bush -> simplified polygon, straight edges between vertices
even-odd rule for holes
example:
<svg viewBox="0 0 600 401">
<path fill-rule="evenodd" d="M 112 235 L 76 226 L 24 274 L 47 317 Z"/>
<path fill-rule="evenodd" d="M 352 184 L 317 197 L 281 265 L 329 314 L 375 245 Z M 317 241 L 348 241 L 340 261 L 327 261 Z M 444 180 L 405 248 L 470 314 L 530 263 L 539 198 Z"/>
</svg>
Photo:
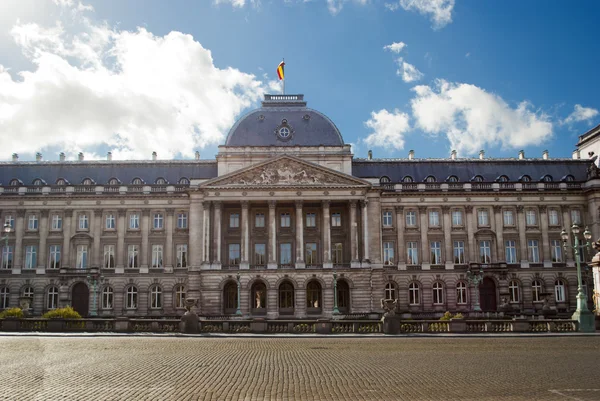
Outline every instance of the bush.
<svg viewBox="0 0 600 401">
<path fill-rule="evenodd" d="M 56 309 L 49 311 L 42 316 L 44 318 L 51 318 L 74 319 L 81 319 L 81 315 L 77 312 L 71 307 L 67 307 L 63 308 Z"/>
<path fill-rule="evenodd" d="M 442 317 L 438 320 L 445 321 L 452 319 L 453 316 L 451 312 L 447 311 L 446 311 Z"/>
<path fill-rule="evenodd" d="M 6 309 L 0 313 L 0 318 L 6 318 L 10 317 L 19 318 L 24 318 L 24 314 L 22 310 L 20 308 L 16 307 L 12 308 Z"/>
<path fill-rule="evenodd" d="M 453 318 L 454 319 L 464 319 L 464 316 L 460 313 L 458 313 L 454 315 Z"/>
</svg>

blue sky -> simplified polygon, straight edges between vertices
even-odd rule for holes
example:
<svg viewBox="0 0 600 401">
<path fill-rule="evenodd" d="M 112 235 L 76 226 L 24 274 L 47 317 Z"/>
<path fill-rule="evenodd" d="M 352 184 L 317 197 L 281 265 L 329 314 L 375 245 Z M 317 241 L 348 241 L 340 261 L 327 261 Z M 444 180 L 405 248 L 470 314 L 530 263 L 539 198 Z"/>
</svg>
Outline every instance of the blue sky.
<svg viewBox="0 0 600 401">
<path fill-rule="evenodd" d="M 476 157 L 480 148 L 490 157 L 513 157 L 523 148 L 527 157 L 540 157 L 543 149 L 549 149 L 551 157 L 570 157 L 578 136 L 600 122 L 599 78 L 600 44 L 596 35 L 600 1 L 578 1 L 576 8 L 565 1 L 342 0 L 282 1 L 251 0 L 153 1 L 3 0 L 0 10 L 0 159 L 8 159 L 13 151 L 30 160 L 38 150 L 51 160 L 62 150 L 72 159 L 81 150 L 90 158 L 100 158 L 110 149 L 117 158 L 148 158 L 153 149 L 163 158 L 188 158 L 198 148 L 204 158 L 212 158 L 234 120 L 258 105 L 262 95 L 277 89 L 275 67 L 286 57 L 286 93 L 304 93 L 310 107 L 322 111 L 334 121 L 359 158 L 372 148 L 376 157 L 406 157 L 409 149 L 414 149 L 417 157 L 447 157 L 454 147 L 462 157 Z"/>
</svg>

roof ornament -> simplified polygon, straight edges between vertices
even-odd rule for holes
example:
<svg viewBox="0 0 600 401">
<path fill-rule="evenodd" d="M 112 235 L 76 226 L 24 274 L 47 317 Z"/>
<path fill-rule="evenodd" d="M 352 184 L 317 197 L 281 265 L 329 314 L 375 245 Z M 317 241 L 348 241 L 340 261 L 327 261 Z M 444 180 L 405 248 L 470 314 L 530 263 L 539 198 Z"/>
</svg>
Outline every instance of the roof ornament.
<svg viewBox="0 0 600 401">
<path fill-rule="evenodd" d="M 288 141 L 292 139 L 295 131 L 294 130 L 288 123 L 287 119 L 283 118 L 285 119 L 282 119 L 281 124 L 276 128 L 275 133 L 278 139 L 282 141 Z"/>
</svg>

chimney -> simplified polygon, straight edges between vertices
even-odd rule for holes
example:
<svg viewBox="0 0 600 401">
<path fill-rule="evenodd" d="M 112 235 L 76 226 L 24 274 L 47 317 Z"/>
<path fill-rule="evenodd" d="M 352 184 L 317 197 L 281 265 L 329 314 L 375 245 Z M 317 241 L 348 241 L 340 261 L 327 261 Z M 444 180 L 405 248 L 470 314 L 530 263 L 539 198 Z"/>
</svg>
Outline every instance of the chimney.
<svg viewBox="0 0 600 401">
<path fill-rule="evenodd" d="M 525 159 L 525 155 L 524 150 L 520 150 L 518 154 L 518 159 L 521 160 Z"/>
<path fill-rule="evenodd" d="M 157 153 L 158 152 L 154 151 L 152 153 L 152 160 L 155 161 L 157 160 Z"/>
<path fill-rule="evenodd" d="M 372 156 L 373 156 L 372 150 L 369 150 L 368 153 L 368 160 L 372 160 Z"/>
<path fill-rule="evenodd" d="M 78 156 L 78 160 L 81 161 L 85 160 L 84 159 L 84 154 L 81 152 L 79 152 Z"/>
<path fill-rule="evenodd" d="M 456 150 L 452 150 L 451 153 L 451 160 L 456 160 L 457 155 L 457 151 Z"/>
<path fill-rule="evenodd" d="M 485 155 L 485 151 L 484 150 L 480 150 L 479 155 L 479 159 L 482 160 L 483 160 Z"/>
<path fill-rule="evenodd" d="M 107 154 L 107 159 L 108 161 L 112 161 L 112 152 L 109 151 Z"/>
<path fill-rule="evenodd" d="M 408 159 L 411 160 L 415 159 L 414 158 L 414 150 L 410 150 L 408 155 Z"/>
<path fill-rule="evenodd" d="M 201 152 L 197 151 L 195 153 L 195 160 L 200 160 L 200 153 Z"/>
<path fill-rule="evenodd" d="M 547 160 L 548 160 L 549 156 L 549 154 L 548 150 L 544 150 L 542 154 L 542 159 Z"/>
<path fill-rule="evenodd" d="M 36 152 L 36 161 L 38 162 L 42 161 L 42 155 L 39 151 L 37 154 Z"/>
<path fill-rule="evenodd" d="M 59 155 L 59 161 L 65 161 L 65 153 L 63 152 L 62 151 Z"/>
<path fill-rule="evenodd" d="M 14 162 L 18 162 L 18 159 L 19 157 L 17 153 L 13 153 L 12 156 L 12 161 Z"/>
</svg>

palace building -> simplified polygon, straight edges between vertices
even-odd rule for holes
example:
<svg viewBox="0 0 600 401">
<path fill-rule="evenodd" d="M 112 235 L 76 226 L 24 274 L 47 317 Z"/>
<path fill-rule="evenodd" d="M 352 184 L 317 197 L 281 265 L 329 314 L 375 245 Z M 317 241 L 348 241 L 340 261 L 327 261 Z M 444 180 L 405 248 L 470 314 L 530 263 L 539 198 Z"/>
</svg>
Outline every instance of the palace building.
<svg viewBox="0 0 600 401">
<path fill-rule="evenodd" d="M 577 278 L 573 253 L 563 248 L 560 231 L 575 224 L 588 228 L 599 238 L 600 176 L 591 159 L 551 159 L 546 151 L 541 158 L 527 158 L 523 152 L 511 159 L 467 158 L 458 158 L 455 151 L 446 159 L 416 158 L 414 152 L 402 159 L 355 158 L 335 124 L 325 115 L 308 107 L 302 95 L 266 95 L 261 107 L 245 115 L 232 128 L 214 160 L 157 160 L 156 154 L 148 161 L 87 160 L 61 161 L 20 161 L 15 154 L 12 161 L 0 163 L 0 212 L 10 230 L 3 241 L 0 274 L 0 309 L 22 304 L 23 300 L 31 300 L 30 311 L 34 316 L 68 304 L 87 316 L 181 316 L 185 297 L 197 298 L 197 312 L 202 316 L 242 315 L 275 318 L 306 318 L 331 317 L 336 293 L 339 314 L 357 316 L 381 312 L 381 298 L 398 299 L 398 310 L 416 317 L 473 310 L 478 292 L 483 311 L 509 310 L 525 313 L 540 311 L 546 302 L 559 313 L 569 314 L 576 308 Z M 483 279 L 476 292 L 469 278 L 471 272 L 481 272 Z M 585 290 L 591 295 L 592 279 L 586 274 Z M 581 247 L 584 262 L 591 254 Z"/>
</svg>

